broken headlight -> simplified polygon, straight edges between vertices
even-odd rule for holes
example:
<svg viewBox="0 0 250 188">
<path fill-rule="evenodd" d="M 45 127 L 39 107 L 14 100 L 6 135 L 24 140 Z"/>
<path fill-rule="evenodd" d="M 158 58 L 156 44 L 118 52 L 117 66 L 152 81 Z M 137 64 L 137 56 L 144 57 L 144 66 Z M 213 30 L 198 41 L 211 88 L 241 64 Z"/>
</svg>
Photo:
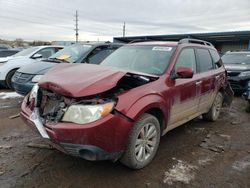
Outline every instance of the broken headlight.
<svg viewBox="0 0 250 188">
<path fill-rule="evenodd" d="M 30 103 L 32 99 L 36 99 L 38 92 L 39 87 L 38 84 L 35 84 L 32 89 L 29 96 L 29 101 Z"/>
<path fill-rule="evenodd" d="M 94 105 L 72 105 L 68 107 L 62 119 L 62 121 L 69 122 L 77 123 L 78 124 L 84 124 L 88 123 L 93 122 L 101 118 L 106 116 L 113 110 L 114 104 L 113 102 L 109 102 L 109 103 Z"/>
</svg>

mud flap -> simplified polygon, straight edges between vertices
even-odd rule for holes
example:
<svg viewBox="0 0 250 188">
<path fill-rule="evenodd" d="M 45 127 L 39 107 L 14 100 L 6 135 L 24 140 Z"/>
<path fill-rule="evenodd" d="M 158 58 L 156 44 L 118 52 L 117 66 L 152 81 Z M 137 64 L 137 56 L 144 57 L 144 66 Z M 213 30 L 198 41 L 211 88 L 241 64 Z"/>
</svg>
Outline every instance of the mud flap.
<svg viewBox="0 0 250 188">
<path fill-rule="evenodd" d="M 229 83 L 230 82 L 228 82 L 224 90 L 223 96 L 224 98 L 223 103 L 223 107 L 229 107 L 231 104 L 233 100 L 234 94 L 234 93 Z"/>
</svg>

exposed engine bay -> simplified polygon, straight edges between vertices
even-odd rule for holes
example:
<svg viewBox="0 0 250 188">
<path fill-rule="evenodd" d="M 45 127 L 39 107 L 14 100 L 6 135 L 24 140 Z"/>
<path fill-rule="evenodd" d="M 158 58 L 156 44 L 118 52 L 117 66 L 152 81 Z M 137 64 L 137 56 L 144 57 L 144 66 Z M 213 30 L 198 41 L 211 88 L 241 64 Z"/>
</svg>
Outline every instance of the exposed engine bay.
<svg viewBox="0 0 250 188">
<path fill-rule="evenodd" d="M 109 102 L 113 102 L 117 103 L 118 101 L 117 96 L 122 93 L 145 84 L 149 83 L 158 79 L 158 77 L 152 77 L 139 75 L 135 74 L 128 73 L 120 79 L 115 87 L 105 92 L 90 96 L 75 98 L 64 96 L 54 92 L 53 91 L 40 88 L 38 92 L 37 101 L 37 105 L 39 108 L 43 123 L 55 124 L 61 120 L 65 112 L 69 106 L 81 104 L 82 105 L 93 105 L 104 104 Z"/>
</svg>

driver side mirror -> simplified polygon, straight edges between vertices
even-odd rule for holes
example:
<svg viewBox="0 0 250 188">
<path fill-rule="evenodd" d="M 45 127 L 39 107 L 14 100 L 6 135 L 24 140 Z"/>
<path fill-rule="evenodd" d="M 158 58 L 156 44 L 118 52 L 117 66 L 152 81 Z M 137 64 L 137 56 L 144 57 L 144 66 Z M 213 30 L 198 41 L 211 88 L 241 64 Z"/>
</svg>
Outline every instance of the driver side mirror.
<svg viewBox="0 0 250 188">
<path fill-rule="evenodd" d="M 174 79 L 181 78 L 192 78 L 193 76 L 193 72 L 192 68 L 188 67 L 180 66 L 182 67 L 178 67 L 176 70 L 175 74 Z"/>
<path fill-rule="evenodd" d="M 43 57 L 42 54 L 35 54 L 31 57 L 34 59 L 38 59 Z"/>
</svg>

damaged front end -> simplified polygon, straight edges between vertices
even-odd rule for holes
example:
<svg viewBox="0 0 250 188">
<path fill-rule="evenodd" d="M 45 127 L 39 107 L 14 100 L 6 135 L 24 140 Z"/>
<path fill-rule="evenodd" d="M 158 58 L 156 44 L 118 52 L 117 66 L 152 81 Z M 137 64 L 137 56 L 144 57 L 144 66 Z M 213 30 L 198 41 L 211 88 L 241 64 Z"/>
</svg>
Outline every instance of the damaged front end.
<svg viewBox="0 0 250 188">
<path fill-rule="evenodd" d="M 110 89 L 97 94 L 79 97 L 67 96 L 51 89 L 35 85 L 29 96 L 26 97 L 22 105 L 22 110 L 21 115 L 27 124 L 32 124 L 27 122 L 28 121 L 34 125 L 42 137 L 50 140 L 61 148 L 65 152 L 71 155 L 78 156 L 88 160 L 105 160 L 107 159 L 114 160 L 118 158 L 124 149 L 129 132 L 133 124 L 133 120 L 128 117 L 117 110 L 116 106 L 119 102 L 119 95 L 124 93 L 132 89 L 149 83 L 158 79 L 157 77 L 141 75 L 132 73 L 127 73 L 115 83 L 117 84 Z"/>
<path fill-rule="evenodd" d="M 101 93 L 90 96 L 80 97 L 69 97 L 61 95 L 49 90 L 45 89 L 39 89 L 37 100 L 37 106 L 39 106 L 39 112 L 41 116 L 42 120 L 44 124 L 55 124 L 61 121 L 64 122 L 70 122 L 78 124 L 85 124 L 93 122 L 108 115 L 109 113 L 113 113 L 115 106 L 118 101 L 118 95 L 132 89 L 156 80 L 157 78 L 128 73 L 118 81 L 116 86 L 109 90 Z"/>
</svg>

